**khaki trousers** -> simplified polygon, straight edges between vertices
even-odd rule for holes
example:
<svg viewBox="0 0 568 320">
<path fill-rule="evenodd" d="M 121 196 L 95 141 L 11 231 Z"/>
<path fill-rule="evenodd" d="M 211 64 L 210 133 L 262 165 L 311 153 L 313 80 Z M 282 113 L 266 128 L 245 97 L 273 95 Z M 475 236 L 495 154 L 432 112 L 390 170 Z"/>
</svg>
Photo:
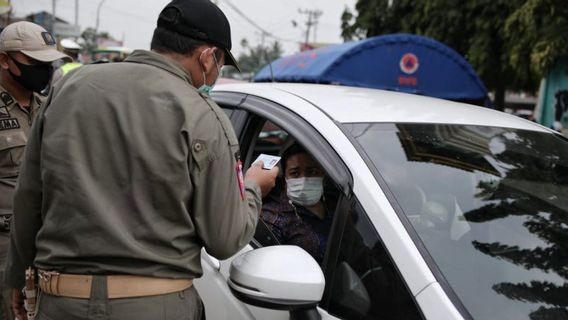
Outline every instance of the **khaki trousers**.
<svg viewBox="0 0 568 320">
<path fill-rule="evenodd" d="M 107 298 L 106 276 L 94 276 L 91 291 L 91 299 L 78 299 L 53 296 L 43 293 L 39 299 L 39 309 L 35 320 L 144 320 L 165 320 L 176 319 L 198 320 L 205 319 L 205 314 L 201 298 L 193 286 L 183 291 L 162 295 L 134 298 L 112 299 Z"/>
</svg>

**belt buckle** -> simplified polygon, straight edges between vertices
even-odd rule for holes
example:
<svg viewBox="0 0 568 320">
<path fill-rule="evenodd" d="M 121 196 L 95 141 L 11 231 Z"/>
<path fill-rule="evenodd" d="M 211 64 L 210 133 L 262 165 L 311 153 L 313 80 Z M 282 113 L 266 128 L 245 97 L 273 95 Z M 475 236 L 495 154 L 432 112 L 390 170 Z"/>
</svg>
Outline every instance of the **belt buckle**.
<svg viewBox="0 0 568 320">
<path fill-rule="evenodd" d="M 38 270 L 38 275 L 40 279 L 40 281 L 43 281 L 46 285 L 45 284 L 46 290 L 47 288 L 46 293 L 54 295 L 59 295 L 59 279 L 60 273 L 56 271 L 52 271 Z"/>
<path fill-rule="evenodd" d="M 10 226 L 12 218 L 12 215 L 10 214 L 0 214 L 0 230 L 5 231 L 10 231 Z"/>
</svg>

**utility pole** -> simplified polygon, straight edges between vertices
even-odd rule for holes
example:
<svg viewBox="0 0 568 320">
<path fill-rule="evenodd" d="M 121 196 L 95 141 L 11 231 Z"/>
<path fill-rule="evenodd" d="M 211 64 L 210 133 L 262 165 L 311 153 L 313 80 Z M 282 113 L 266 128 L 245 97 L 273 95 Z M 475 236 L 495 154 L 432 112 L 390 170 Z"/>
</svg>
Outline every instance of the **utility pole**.
<svg viewBox="0 0 568 320">
<path fill-rule="evenodd" d="M 266 32 L 262 31 L 261 32 L 261 42 L 262 54 L 262 58 L 260 59 L 264 59 L 264 63 L 268 64 L 268 63 L 272 62 L 269 59 L 267 50 L 268 51 L 267 47 L 265 47 L 265 42 L 267 34 Z M 262 64 L 262 60 L 260 64 L 261 66 Z"/>
<path fill-rule="evenodd" d="M 314 19 L 313 26 L 314 24 L 313 42 L 316 43 L 317 41 L 317 29 L 319 22 L 318 20 L 321 15 L 322 15 L 322 11 L 316 11 L 314 15 Z"/>
<path fill-rule="evenodd" d="M 79 0 L 75 0 L 75 26 L 78 26 L 79 25 L 78 21 L 79 9 Z"/>
<path fill-rule="evenodd" d="M 305 10 L 299 9 L 299 13 L 304 14 L 308 16 L 306 24 L 306 30 L 304 46 L 306 48 L 308 48 L 309 39 L 311 28 L 313 25 L 315 27 L 314 40 L 315 42 L 316 37 L 315 33 L 317 33 L 317 26 L 319 17 L 321 16 L 323 12 L 322 11 L 317 9 L 311 10 Z"/>
<path fill-rule="evenodd" d="M 5 18 L 3 17 L 0 18 L 0 20 L 2 23 L 3 28 L 11 23 L 12 5 L 10 0 L 6 0 L 8 1 L 2 5 L 4 6 L 0 7 L 0 16 L 6 15 L 5 16 Z"/>
<path fill-rule="evenodd" d="M 106 0 L 100 0 L 100 1 L 97 8 L 96 18 L 95 35 L 97 34 L 99 28 L 100 16 L 100 11 L 103 4 Z"/>
<path fill-rule="evenodd" d="M 55 37 L 55 28 L 54 28 L 56 20 L 55 15 L 56 17 L 56 0 L 52 0 L 52 9 L 51 26 L 51 32 Z"/>
<path fill-rule="evenodd" d="M 99 45 L 98 40 L 98 34 L 100 19 L 100 11 L 103 4 L 106 0 L 100 0 L 100 1 L 97 8 L 96 19 L 96 23 L 94 35 L 94 43 L 96 49 Z"/>
<path fill-rule="evenodd" d="M 262 60 L 262 59 L 266 60 L 264 62 L 267 62 L 267 57 L 265 45 L 266 34 L 265 33 L 261 31 L 261 47 L 262 53 L 260 57 L 259 56 L 260 61 L 259 65 L 262 65 L 263 61 Z"/>
</svg>

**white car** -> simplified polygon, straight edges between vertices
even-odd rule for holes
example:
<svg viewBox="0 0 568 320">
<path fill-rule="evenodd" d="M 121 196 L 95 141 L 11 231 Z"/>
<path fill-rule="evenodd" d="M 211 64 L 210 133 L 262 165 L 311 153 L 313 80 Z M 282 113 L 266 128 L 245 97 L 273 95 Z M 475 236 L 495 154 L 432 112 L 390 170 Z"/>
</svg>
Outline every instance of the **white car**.
<svg viewBox="0 0 568 320">
<path fill-rule="evenodd" d="M 204 274 L 195 284 L 204 302 L 208 319 L 486 319 L 568 319 L 568 141 L 559 134 L 539 125 L 515 116 L 480 107 L 409 94 L 331 85 L 266 83 L 262 84 L 232 84 L 216 86 L 212 96 L 229 116 L 240 139 L 242 158 L 247 168 L 259 153 L 278 154 L 283 142 L 292 137 L 301 143 L 323 167 L 337 192 L 337 203 L 323 261 L 320 266 L 308 253 L 296 247 L 277 244 L 261 222 L 254 240 L 232 259 L 220 261 L 202 252 Z"/>
</svg>

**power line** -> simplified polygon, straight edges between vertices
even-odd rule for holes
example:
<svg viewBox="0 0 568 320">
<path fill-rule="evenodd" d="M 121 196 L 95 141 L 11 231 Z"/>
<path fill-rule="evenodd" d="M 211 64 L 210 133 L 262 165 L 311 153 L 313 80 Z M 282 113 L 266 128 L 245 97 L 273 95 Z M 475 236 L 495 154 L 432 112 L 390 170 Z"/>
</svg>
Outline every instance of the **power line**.
<svg viewBox="0 0 568 320">
<path fill-rule="evenodd" d="M 224 0 L 224 2 L 240 16 L 257 29 L 265 36 L 267 36 L 275 39 L 278 40 L 287 42 L 300 43 L 299 41 L 290 39 L 286 39 L 275 35 L 270 32 L 269 32 L 263 28 L 255 22 L 245 14 L 229 0 Z"/>
<path fill-rule="evenodd" d="M 235 12 L 252 25 L 266 35 L 270 36 L 274 36 L 269 32 L 267 31 L 243 13 L 239 8 L 232 4 L 233 3 L 229 0 L 225 0 L 224 2 L 232 8 Z"/>
<path fill-rule="evenodd" d="M 246 30 L 247 34 L 249 32 L 257 32 L 257 29 L 244 21 L 244 20 L 239 17 L 241 16 L 237 16 L 237 14 L 231 10 L 226 10 L 225 12 L 228 17 L 231 18 L 230 20 L 234 21 L 241 29 Z"/>
<path fill-rule="evenodd" d="M 145 17 L 140 16 L 135 14 L 133 14 L 130 12 L 119 9 L 113 8 L 114 7 L 105 6 L 105 9 L 109 9 L 112 11 L 113 11 L 122 15 L 130 16 L 131 18 L 135 18 L 136 20 L 148 23 L 154 24 L 156 22 L 153 20 L 151 20 Z"/>
</svg>

